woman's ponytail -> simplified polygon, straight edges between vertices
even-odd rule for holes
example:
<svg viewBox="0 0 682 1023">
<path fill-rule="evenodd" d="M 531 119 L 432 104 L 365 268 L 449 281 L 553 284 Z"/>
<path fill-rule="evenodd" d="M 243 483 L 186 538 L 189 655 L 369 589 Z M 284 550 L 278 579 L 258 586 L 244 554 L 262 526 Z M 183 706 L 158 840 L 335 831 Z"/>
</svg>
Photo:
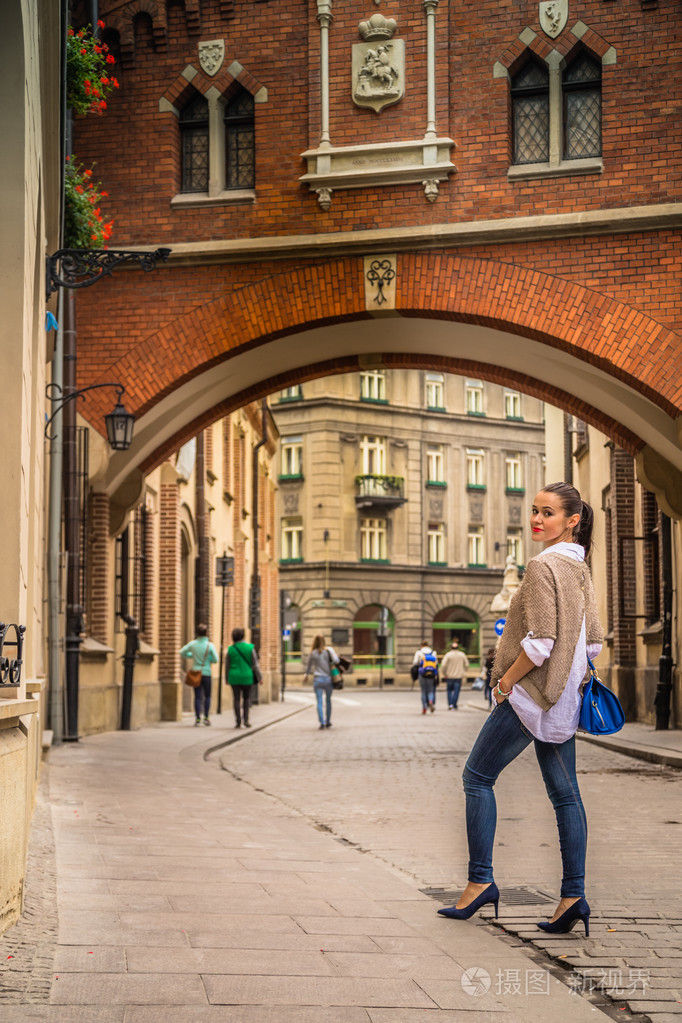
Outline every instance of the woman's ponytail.
<svg viewBox="0 0 682 1023">
<path fill-rule="evenodd" d="M 594 517 L 592 507 L 582 500 L 582 508 L 580 521 L 574 530 L 574 538 L 575 542 L 583 546 L 585 550 L 585 557 L 588 558 L 592 544 L 592 540 Z"/>
</svg>

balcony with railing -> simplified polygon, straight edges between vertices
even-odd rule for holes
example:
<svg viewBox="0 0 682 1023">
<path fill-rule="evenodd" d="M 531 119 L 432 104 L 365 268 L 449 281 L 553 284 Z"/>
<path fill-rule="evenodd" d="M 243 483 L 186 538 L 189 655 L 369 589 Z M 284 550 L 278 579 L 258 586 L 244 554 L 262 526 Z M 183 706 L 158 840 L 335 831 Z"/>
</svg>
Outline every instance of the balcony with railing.
<svg viewBox="0 0 682 1023">
<path fill-rule="evenodd" d="M 373 474 L 371 475 L 360 475 L 355 477 L 356 489 L 355 497 L 356 507 L 360 509 L 379 508 L 386 510 L 401 506 L 407 500 L 404 496 L 404 477 Z"/>
</svg>

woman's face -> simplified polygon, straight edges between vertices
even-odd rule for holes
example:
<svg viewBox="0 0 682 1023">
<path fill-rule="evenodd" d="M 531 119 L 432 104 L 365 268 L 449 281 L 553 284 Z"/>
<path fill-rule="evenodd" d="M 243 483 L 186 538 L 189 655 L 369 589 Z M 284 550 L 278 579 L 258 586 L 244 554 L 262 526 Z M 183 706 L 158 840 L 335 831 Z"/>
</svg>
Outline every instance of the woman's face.
<svg viewBox="0 0 682 1023">
<path fill-rule="evenodd" d="M 564 541 L 573 542 L 573 530 L 580 520 L 580 516 L 576 514 L 569 517 L 564 512 L 559 495 L 551 492 L 542 491 L 537 494 L 532 507 L 530 522 L 532 537 L 534 541 L 543 543 L 545 547 Z"/>
</svg>

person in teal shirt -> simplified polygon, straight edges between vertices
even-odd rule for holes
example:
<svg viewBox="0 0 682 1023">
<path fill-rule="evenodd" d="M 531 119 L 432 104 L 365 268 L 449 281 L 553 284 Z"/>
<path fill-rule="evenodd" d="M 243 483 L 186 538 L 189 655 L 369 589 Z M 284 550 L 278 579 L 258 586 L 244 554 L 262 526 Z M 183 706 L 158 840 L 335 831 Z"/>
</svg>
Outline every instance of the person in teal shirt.
<svg viewBox="0 0 682 1023">
<path fill-rule="evenodd" d="M 233 644 L 228 648 L 225 666 L 225 680 L 232 688 L 235 717 L 235 727 L 240 729 L 243 718 L 245 727 L 250 727 L 249 716 L 252 686 L 262 682 L 262 677 L 255 648 L 252 644 L 244 641 L 244 629 L 237 628 L 232 631 Z"/>
<path fill-rule="evenodd" d="M 202 721 L 202 702 L 203 704 L 203 724 L 207 726 L 211 724 L 209 717 L 212 685 L 211 664 L 219 662 L 215 646 L 209 640 L 207 634 L 208 630 L 206 624 L 198 624 L 196 638 L 180 649 L 180 656 L 192 659 L 192 670 L 201 670 L 201 684 L 194 689 L 195 711 L 195 726 L 199 726 Z"/>
</svg>

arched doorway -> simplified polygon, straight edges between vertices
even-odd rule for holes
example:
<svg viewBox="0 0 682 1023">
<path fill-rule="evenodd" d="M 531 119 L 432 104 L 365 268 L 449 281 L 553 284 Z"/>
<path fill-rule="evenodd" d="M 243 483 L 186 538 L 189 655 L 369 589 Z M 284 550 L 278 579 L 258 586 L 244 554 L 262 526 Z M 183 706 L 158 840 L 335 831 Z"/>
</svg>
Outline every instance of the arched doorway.
<svg viewBox="0 0 682 1023">
<path fill-rule="evenodd" d="M 131 451 L 113 456 L 106 470 L 105 490 L 113 495 L 134 468 L 149 471 L 200 429 L 255 397 L 326 374 L 355 370 L 369 356 L 384 368 L 417 367 L 501 383 L 552 403 L 602 430 L 638 460 L 639 473 L 675 515 L 675 482 L 682 473 L 682 448 L 678 445 L 676 421 L 682 411 L 682 339 L 645 312 L 556 276 L 523 266 L 448 254 L 413 251 L 396 256 L 396 315 L 389 321 L 373 318 L 365 293 L 363 258 L 351 257 L 298 265 L 240 288 L 231 283 L 229 266 L 216 264 L 204 289 L 205 305 L 178 310 L 176 319 L 166 305 L 167 287 L 159 291 L 159 305 L 145 300 L 143 322 L 122 341 L 116 336 L 118 358 L 105 370 L 126 385 L 126 400 L 138 418 Z M 97 305 L 84 292 L 84 326 L 79 335 L 79 369 L 87 383 L 104 381 L 99 352 L 115 325 L 106 302 L 136 304 L 134 275 L 122 275 Z M 84 415 L 101 431 L 108 398 L 95 390 L 83 405 Z M 188 269 L 171 265 L 161 272 L 180 287 Z M 154 364 L 155 374 L 139 374 L 139 366 Z M 543 294 L 542 303 L 528 301 L 528 294 Z"/>
<path fill-rule="evenodd" d="M 453 640 L 457 639 L 461 648 L 466 654 L 472 668 L 479 668 L 481 661 L 480 638 L 480 619 L 472 609 L 457 605 L 443 609 L 435 614 L 432 626 L 432 646 L 440 657 L 449 649 Z"/>
<path fill-rule="evenodd" d="M 353 664 L 355 672 L 369 670 L 393 668 L 395 663 L 395 618 L 387 607 L 377 604 L 363 606 L 356 612 L 353 622 Z"/>
</svg>

